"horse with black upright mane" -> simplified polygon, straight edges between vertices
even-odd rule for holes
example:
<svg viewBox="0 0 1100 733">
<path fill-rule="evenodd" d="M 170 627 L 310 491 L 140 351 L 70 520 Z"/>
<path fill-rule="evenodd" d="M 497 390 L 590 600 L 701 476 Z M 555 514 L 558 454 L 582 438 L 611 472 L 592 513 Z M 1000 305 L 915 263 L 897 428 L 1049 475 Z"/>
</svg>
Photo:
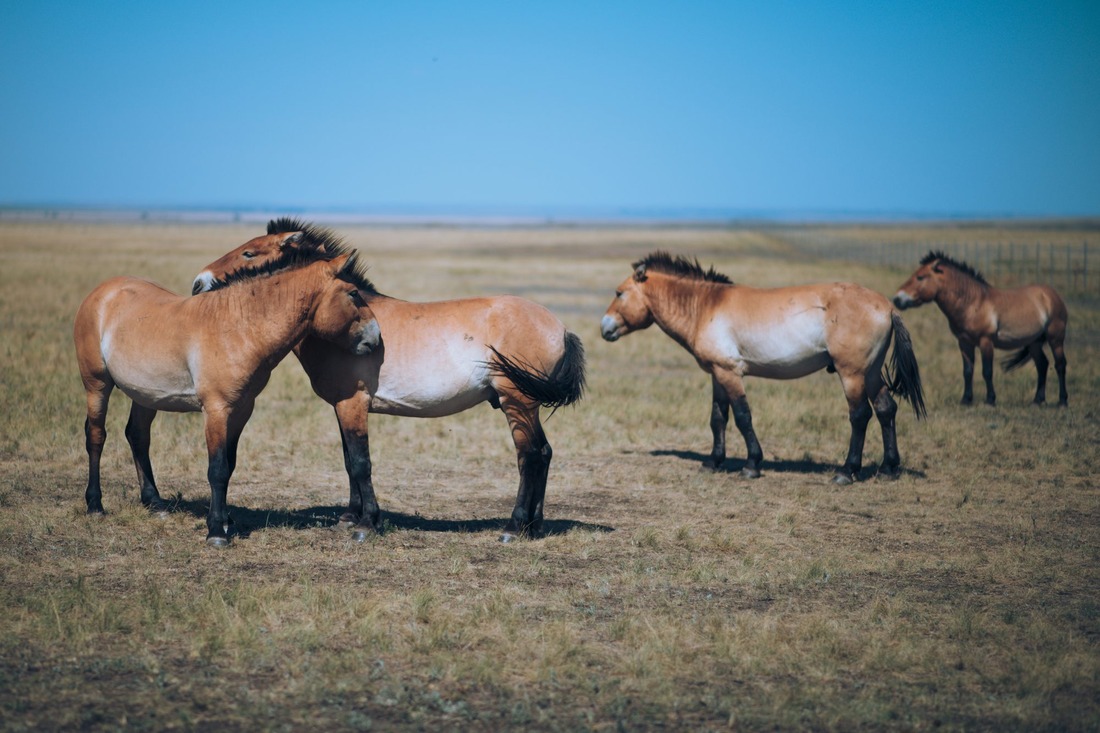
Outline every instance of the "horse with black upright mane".
<svg viewBox="0 0 1100 733">
<path fill-rule="evenodd" d="M 748 458 L 741 475 L 750 478 L 759 477 L 763 453 L 754 431 L 743 380 L 750 375 L 783 380 L 802 377 L 824 368 L 839 375 L 848 404 L 851 435 L 847 458 L 836 474 L 834 481 L 845 485 L 859 478 L 866 428 L 873 411 L 881 426 L 885 453 L 878 475 L 894 479 L 901 473 L 896 438 L 894 392 L 908 401 L 919 418 L 925 414 L 919 371 L 908 333 L 898 314 L 884 296 L 852 283 L 819 284 L 767 289 L 734 284 L 729 278 L 688 259 L 658 251 L 633 264 L 634 273 L 620 284 L 601 324 L 602 335 L 609 342 L 654 323 L 693 355 L 701 368 L 712 376 L 712 454 L 708 464 L 717 469 L 725 459 L 725 432 L 731 406 L 735 422 L 745 441 Z M 895 339 L 890 378 L 883 372 L 891 337 Z"/>
<path fill-rule="evenodd" d="M 1002 364 L 1007 372 L 1032 360 L 1039 372 L 1034 404 L 1043 404 L 1049 363 L 1043 351 L 1044 342 L 1050 346 L 1059 380 L 1059 406 L 1067 406 L 1065 340 L 1068 318 L 1066 305 L 1058 293 L 1049 286 L 1037 285 L 1008 289 L 995 288 L 972 266 L 953 259 L 942 252 L 930 251 L 920 262 L 920 266 L 900 288 L 893 300 L 899 309 L 915 307 L 934 301 L 945 315 L 962 354 L 964 389 L 961 404 L 972 404 L 975 348 L 980 350 L 987 405 L 995 404 L 996 396 L 993 384 L 993 365 L 994 349 L 1018 349 L 1017 353 L 1005 359 Z"/>
<path fill-rule="evenodd" d="M 181 297 L 149 281 L 121 276 L 98 285 L 79 307 L 73 328 L 76 353 L 87 401 L 86 442 L 90 472 L 85 497 L 89 513 L 102 513 L 100 459 L 106 436 L 106 415 L 112 391 L 116 386 L 133 400 L 125 432 L 136 466 L 142 503 L 157 512 L 168 508 L 157 490 L 149 457 L 151 425 L 158 411 L 203 412 L 208 453 L 208 478 L 211 489 L 207 543 L 213 546 L 228 545 L 227 487 L 235 466 L 238 439 L 274 367 L 305 337 L 316 338 L 343 354 L 366 354 L 379 345 L 379 326 L 359 291 L 368 286 L 352 254 L 342 253 L 294 252 L 239 272 L 200 297 Z"/>
<path fill-rule="evenodd" d="M 383 295 L 372 287 L 365 296 L 380 325 L 383 345 L 367 356 L 350 355 L 320 339 L 307 336 L 294 350 L 318 395 L 334 407 L 339 424 L 350 487 L 349 507 L 340 520 L 360 540 L 381 529 L 381 514 L 373 489 L 367 424 L 369 413 L 416 417 L 438 417 L 455 414 L 487 401 L 507 417 L 517 457 L 520 479 L 515 505 L 500 539 L 542 534 L 544 499 L 552 451 L 541 424 L 539 409 L 573 404 L 583 396 L 585 364 L 582 342 L 543 306 L 511 295 L 423 303 L 409 302 Z M 269 221 L 267 235 L 252 239 L 207 266 L 194 280 L 193 293 L 201 293 L 237 271 L 296 249 L 342 252 L 347 246 L 330 230 L 291 218 Z"/>
</svg>

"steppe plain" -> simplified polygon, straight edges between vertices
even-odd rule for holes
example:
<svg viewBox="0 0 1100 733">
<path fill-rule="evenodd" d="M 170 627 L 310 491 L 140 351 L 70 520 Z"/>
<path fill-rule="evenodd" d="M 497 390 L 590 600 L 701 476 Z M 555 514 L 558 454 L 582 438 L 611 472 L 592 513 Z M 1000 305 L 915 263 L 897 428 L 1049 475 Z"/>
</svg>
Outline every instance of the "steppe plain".
<svg viewBox="0 0 1100 733">
<path fill-rule="evenodd" d="M 760 286 L 849 279 L 890 295 L 911 271 L 834 257 L 777 227 L 604 226 L 458 227 L 334 225 L 364 255 L 379 291 L 413 301 L 510 292 L 543 303 L 585 340 L 589 374 L 586 399 L 544 420 L 554 452 L 546 504 L 549 536 L 505 545 L 497 541 L 518 485 L 514 454 L 502 415 L 487 405 L 441 420 L 372 417 L 374 480 L 386 523 L 386 533 L 359 545 L 334 526 L 348 492 L 332 410 L 315 397 L 293 356 L 277 369 L 244 434 L 228 500 L 239 533 L 226 551 L 205 546 L 206 464 L 200 415 L 163 415 L 154 424 L 152 459 L 162 493 L 178 503 L 164 519 L 142 509 L 123 432 L 129 400 L 115 393 L 103 461 L 105 517 L 86 516 L 83 395 L 72 349 L 72 318 L 82 298 L 101 280 L 120 273 L 146 277 L 184 294 L 201 266 L 262 231 L 262 223 L 0 221 L 0 382 L 5 401 L 0 441 L 0 729 L 5 730 L 647 730 L 1098 730 L 1100 720 L 1100 297 L 1070 295 L 1069 408 L 1033 407 L 1034 369 L 997 375 L 998 406 L 960 407 L 961 361 L 944 319 L 934 306 L 904 313 L 920 364 L 930 416 L 920 423 L 904 405 L 898 420 L 903 478 L 838 487 L 829 482 L 846 449 L 849 423 L 836 377 L 823 372 L 795 382 L 748 381 L 749 399 L 766 460 L 760 480 L 739 478 L 744 445 L 730 423 L 730 457 L 721 473 L 701 470 L 710 445 L 708 379 L 684 351 L 655 328 L 610 345 L 599 338 L 598 321 L 632 261 L 657 248 L 698 258 L 739 282 Z M 1048 236 L 1098 241 L 1098 229 L 922 226 L 839 227 L 829 234 L 869 248 L 915 241 Z M 880 433 L 872 421 L 865 463 L 881 459 Z"/>
</svg>

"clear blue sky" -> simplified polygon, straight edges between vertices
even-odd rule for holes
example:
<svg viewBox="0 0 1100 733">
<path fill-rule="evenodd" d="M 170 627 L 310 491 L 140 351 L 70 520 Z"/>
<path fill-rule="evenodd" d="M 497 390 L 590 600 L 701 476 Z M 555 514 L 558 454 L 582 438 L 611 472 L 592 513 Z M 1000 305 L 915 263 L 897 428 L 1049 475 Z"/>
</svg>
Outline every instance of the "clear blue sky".
<svg viewBox="0 0 1100 733">
<path fill-rule="evenodd" d="M 1100 2 L 1014 1 L 719 2 L 233 2 L 0 0 L 0 205 L 164 207 L 285 207 L 300 210 L 700 210 L 1009 215 L 1100 215 Z"/>
</svg>

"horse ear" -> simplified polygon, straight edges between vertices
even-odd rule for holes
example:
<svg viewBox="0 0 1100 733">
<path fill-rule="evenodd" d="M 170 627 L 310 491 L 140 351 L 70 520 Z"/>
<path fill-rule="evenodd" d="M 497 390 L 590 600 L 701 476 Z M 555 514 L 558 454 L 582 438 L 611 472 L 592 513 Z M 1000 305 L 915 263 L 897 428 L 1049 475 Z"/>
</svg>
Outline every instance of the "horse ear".
<svg viewBox="0 0 1100 733">
<path fill-rule="evenodd" d="M 294 232 L 286 237 L 280 242 L 279 247 L 280 250 L 284 250 L 291 245 L 296 245 L 301 242 L 303 236 L 303 232 Z"/>
<path fill-rule="evenodd" d="M 643 282 L 647 279 L 646 272 L 646 264 L 642 263 L 637 266 L 634 273 L 634 280 L 637 282 Z"/>
<path fill-rule="evenodd" d="M 938 259 L 933 265 L 932 270 L 938 274 L 942 274 L 944 271 Z"/>
</svg>

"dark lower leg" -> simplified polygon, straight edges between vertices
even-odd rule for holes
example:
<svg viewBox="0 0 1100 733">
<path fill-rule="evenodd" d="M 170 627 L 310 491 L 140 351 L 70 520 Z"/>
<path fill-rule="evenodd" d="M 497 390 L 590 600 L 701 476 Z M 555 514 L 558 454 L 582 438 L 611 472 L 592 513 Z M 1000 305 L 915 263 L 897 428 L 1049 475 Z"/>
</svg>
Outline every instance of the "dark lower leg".
<svg viewBox="0 0 1100 733">
<path fill-rule="evenodd" d="M 973 398 L 974 349 L 962 348 L 964 391 L 961 400 L 961 404 L 968 405 L 972 404 Z"/>
<path fill-rule="evenodd" d="M 755 478 L 760 476 L 760 465 L 762 461 L 762 450 L 754 431 L 752 423 L 751 413 L 746 397 L 742 396 L 732 401 L 732 405 L 735 424 L 742 435 L 746 444 L 747 454 L 747 462 L 742 471 L 743 476 Z"/>
<path fill-rule="evenodd" d="M 347 440 L 342 429 L 340 431 L 342 446 L 342 453 L 345 467 L 349 482 L 349 492 L 348 507 L 340 516 L 338 523 L 342 525 L 353 525 L 357 524 L 362 514 L 362 502 L 356 481 L 352 478 L 353 469 L 348 450 Z"/>
<path fill-rule="evenodd" d="M 1068 394 L 1066 386 L 1066 371 L 1067 365 L 1065 355 L 1055 351 L 1055 368 L 1059 381 L 1059 405 L 1064 406 L 1068 405 Z"/>
<path fill-rule="evenodd" d="M 544 438 L 540 442 L 532 445 L 519 454 L 518 462 L 520 477 L 520 483 L 514 508 L 509 520 L 504 530 L 505 537 L 527 534 L 536 534 L 541 531 L 542 519 L 542 510 L 552 450 Z"/>
<path fill-rule="evenodd" d="M 848 454 L 843 465 L 838 472 L 838 478 L 847 482 L 855 481 L 862 466 L 862 457 L 865 440 L 866 428 L 872 413 L 871 407 L 865 398 L 861 398 L 854 407 L 850 405 L 849 414 L 849 419 L 851 426 L 851 434 Z"/>
<path fill-rule="evenodd" d="M 88 513 L 104 513 L 102 502 L 100 478 L 100 465 L 102 451 L 106 436 L 105 426 L 99 420 L 95 425 L 89 417 L 85 423 L 86 448 L 89 462 L 89 475 L 85 496 Z"/>
<path fill-rule="evenodd" d="M 1033 403 L 1039 405 L 1045 403 L 1045 391 L 1048 373 L 1049 361 L 1044 354 L 1041 344 L 1033 347 L 1030 350 L 1032 358 L 1037 370 L 1037 387 Z"/>
<path fill-rule="evenodd" d="M 896 421 L 897 405 L 895 401 L 887 391 L 883 390 L 874 402 L 874 409 L 881 428 L 884 450 L 883 459 L 880 469 L 880 474 L 892 478 L 897 477 L 900 473 L 900 456 L 897 445 L 896 434 Z"/>
<path fill-rule="evenodd" d="M 149 456 L 151 425 L 156 414 L 155 410 L 148 409 L 134 403 L 131 408 L 130 416 L 125 429 L 125 435 L 130 446 L 137 473 L 140 489 L 140 498 L 143 505 L 154 511 L 164 511 L 167 507 L 157 489 Z"/>
<path fill-rule="evenodd" d="M 346 514 L 340 519 L 350 518 L 354 525 L 353 530 L 357 539 L 364 539 L 368 533 L 380 533 L 382 529 L 379 507 L 376 500 L 372 482 L 372 467 L 367 436 L 344 435 L 346 465 L 352 490 L 353 499 Z"/>
<path fill-rule="evenodd" d="M 228 445 L 223 445 L 210 454 L 208 465 L 208 479 L 211 489 L 211 499 L 207 517 L 208 535 L 206 541 L 213 546 L 225 546 L 229 543 L 228 535 L 229 521 L 227 505 L 227 493 L 228 483 L 232 473 L 232 452 Z"/>
<path fill-rule="evenodd" d="M 710 423 L 713 439 L 711 456 L 709 461 L 706 465 L 717 470 L 722 466 L 726 456 L 725 434 L 728 422 L 730 405 L 728 396 L 723 388 L 712 377 L 712 399 Z"/>
<path fill-rule="evenodd" d="M 982 373 L 986 388 L 986 399 L 985 401 L 987 405 L 994 405 L 996 401 L 996 394 L 994 389 L 993 380 L 994 369 L 993 360 L 993 351 L 992 346 L 981 348 L 982 364 Z"/>
</svg>

